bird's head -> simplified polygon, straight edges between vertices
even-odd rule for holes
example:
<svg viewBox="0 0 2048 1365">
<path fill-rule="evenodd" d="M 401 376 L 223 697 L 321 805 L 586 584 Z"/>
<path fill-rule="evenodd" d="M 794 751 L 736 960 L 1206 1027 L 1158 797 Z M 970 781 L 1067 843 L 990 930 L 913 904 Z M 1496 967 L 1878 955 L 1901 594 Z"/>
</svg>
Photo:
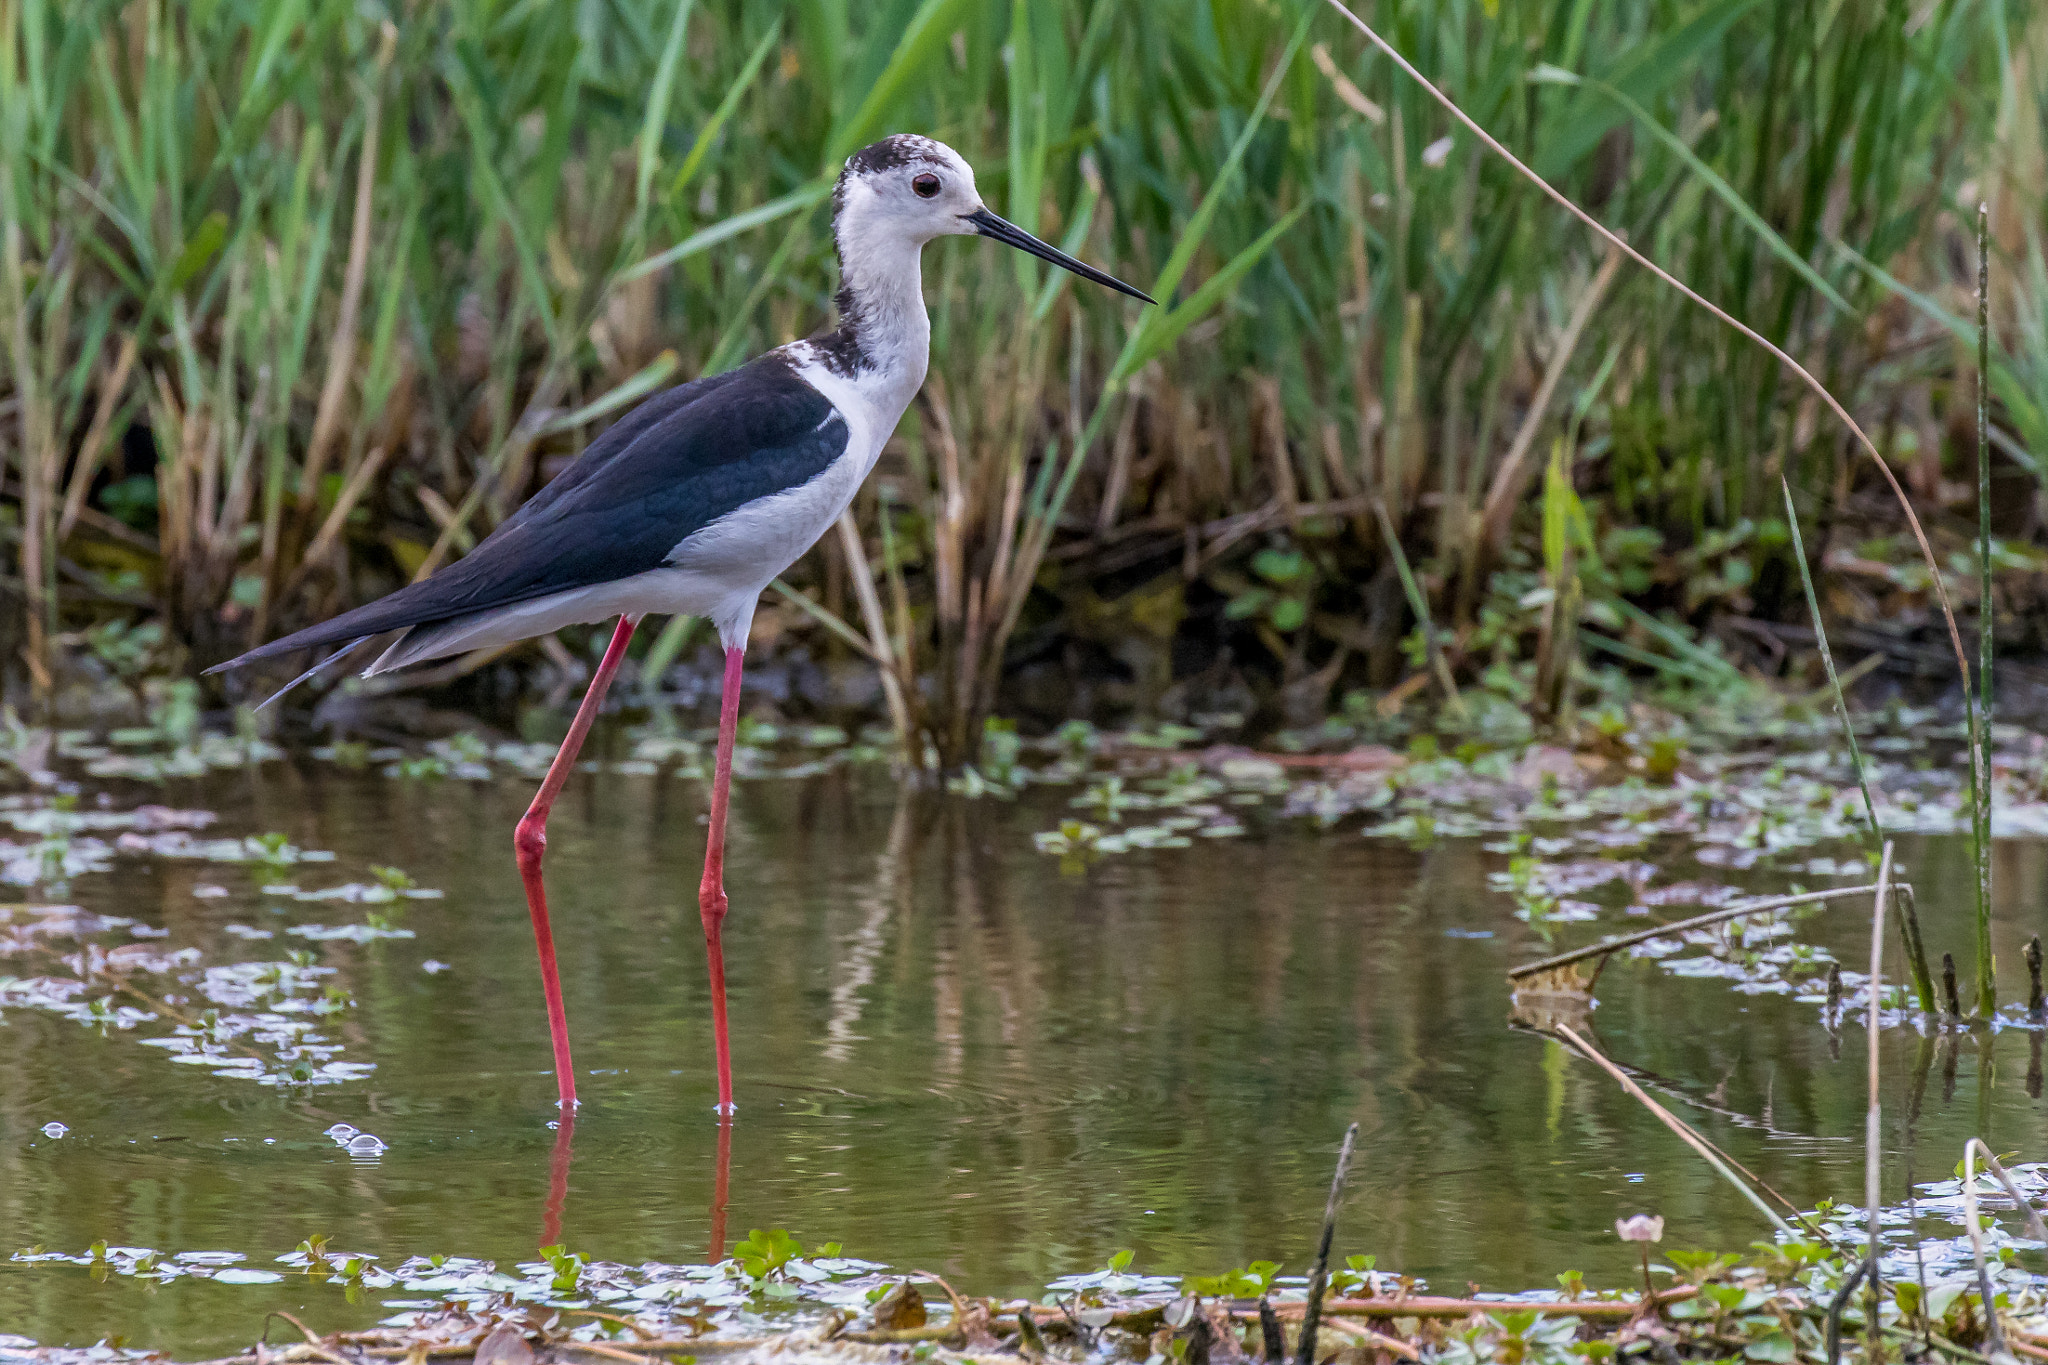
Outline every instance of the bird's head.
<svg viewBox="0 0 2048 1365">
<path fill-rule="evenodd" d="M 843 254 L 860 252 L 887 239 L 918 246 L 944 235 L 978 235 L 995 239 L 1053 263 L 1083 277 L 1149 303 L 1155 302 L 1142 292 L 1058 250 L 989 211 L 978 193 L 972 168 L 955 150 L 933 139 L 901 133 L 872 144 L 849 157 L 835 190 L 835 222 Z"/>
</svg>

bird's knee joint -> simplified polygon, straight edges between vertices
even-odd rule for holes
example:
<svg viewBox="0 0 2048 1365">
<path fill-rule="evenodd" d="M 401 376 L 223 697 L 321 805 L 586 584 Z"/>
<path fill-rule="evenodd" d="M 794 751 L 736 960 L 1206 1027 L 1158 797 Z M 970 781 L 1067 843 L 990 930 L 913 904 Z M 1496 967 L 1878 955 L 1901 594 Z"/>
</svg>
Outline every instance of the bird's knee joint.
<svg viewBox="0 0 2048 1365">
<path fill-rule="evenodd" d="M 544 854 L 547 842 L 544 822 L 522 819 L 515 830 L 514 842 L 516 856 L 522 865 L 539 863 Z"/>
</svg>

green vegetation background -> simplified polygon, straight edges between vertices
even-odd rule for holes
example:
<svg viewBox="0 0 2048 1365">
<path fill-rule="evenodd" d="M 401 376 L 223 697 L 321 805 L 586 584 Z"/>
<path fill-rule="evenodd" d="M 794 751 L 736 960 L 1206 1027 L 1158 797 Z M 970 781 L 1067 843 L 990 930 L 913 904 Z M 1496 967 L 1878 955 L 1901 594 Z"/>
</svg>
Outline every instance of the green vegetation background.
<svg viewBox="0 0 2048 1365">
<path fill-rule="evenodd" d="M 1151 311 L 980 243 L 939 243 L 927 256 L 933 378 L 856 509 L 859 543 L 829 536 L 764 614 L 759 642 L 887 663 L 898 716 L 948 762 L 970 757 L 991 711 L 1147 708 L 1221 657 L 1239 686 L 1295 717 L 1425 670 L 1429 621 L 1449 674 L 1476 694 L 1550 714 L 1617 665 L 1675 687 L 1724 687 L 1738 669 L 1810 675 L 1777 475 L 1790 476 L 1830 613 L 1909 637 L 1928 628 L 1928 583 L 1886 494 L 1822 411 L 1762 354 L 1629 267 L 1480 147 L 1324 5 L 1257 0 L 887 0 L 871 5 L 613 0 L 388 4 L 337 0 L 0 0 L 0 438 L 8 461 L 4 532 L 18 550 L 0 634 L 11 697 L 111 671 L 195 667 L 393 587 L 465 550 L 635 398 L 818 328 L 830 314 L 829 182 L 845 154 L 888 131 L 929 131 L 967 154 L 996 210 L 1162 296 Z M 1384 0 L 1359 11 L 1517 154 L 1674 272 L 1803 359 L 1852 407 L 1903 475 L 1972 602 L 1974 205 L 1992 205 L 1995 551 L 2005 569 L 2039 566 L 2039 452 L 2048 448 L 2048 256 L 2043 249 L 2048 29 L 2011 1 Z M 2027 649 L 2028 578 L 2012 575 L 2008 643 Z M 663 665 L 686 643 L 679 626 L 649 644 Z"/>
</svg>

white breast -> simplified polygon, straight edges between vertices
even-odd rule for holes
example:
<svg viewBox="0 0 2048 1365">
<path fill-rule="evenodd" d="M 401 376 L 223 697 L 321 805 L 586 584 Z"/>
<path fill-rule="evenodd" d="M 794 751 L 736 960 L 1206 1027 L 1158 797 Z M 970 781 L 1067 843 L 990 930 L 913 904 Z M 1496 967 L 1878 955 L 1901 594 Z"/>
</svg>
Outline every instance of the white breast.
<svg viewBox="0 0 2048 1365">
<path fill-rule="evenodd" d="M 864 371 L 851 378 L 835 373 L 811 353 L 808 343 L 798 342 L 787 349 L 801 379 L 829 399 L 848 432 L 845 448 L 832 464 L 804 484 L 739 508 L 688 537 L 671 552 L 668 563 L 689 577 L 698 593 L 715 583 L 719 601 L 667 608 L 710 617 L 728 646 L 744 642 L 758 595 L 831 529 L 869 475 L 922 378 Z"/>
</svg>

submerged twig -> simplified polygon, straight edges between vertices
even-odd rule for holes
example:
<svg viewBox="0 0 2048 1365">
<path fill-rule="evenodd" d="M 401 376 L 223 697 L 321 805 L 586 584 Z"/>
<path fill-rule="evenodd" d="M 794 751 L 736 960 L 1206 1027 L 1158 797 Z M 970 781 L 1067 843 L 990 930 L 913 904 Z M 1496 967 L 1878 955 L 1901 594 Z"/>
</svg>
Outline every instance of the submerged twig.
<svg viewBox="0 0 2048 1365">
<path fill-rule="evenodd" d="M 1807 904 L 1819 904 L 1871 894 L 1876 888 L 1873 884 L 1748 901 L 1698 916 L 1602 940 L 1594 944 L 1509 969 L 1508 976 L 1511 981 L 1595 957 L 1602 957 L 1633 945 L 1757 913 Z"/>
<path fill-rule="evenodd" d="M 1749 1184 L 1739 1176 L 1706 1141 L 1657 1102 L 1622 1070 L 1567 1025 L 1559 1024 L 1555 1029 L 1584 1056 L 1605 1071 L 1627 1092 L 1641 1103 L 1671 1131 L 1695 1150 L 1755 1207 L 1776 1228 L 1792 1238 L 1799 1233 L 1783 1218 L 1770 1208 Z"/>
<path fill-rule="evenodd" d="M 1327 1287 L 1329 1257 L 1333 1241 L 1335 1222 L 1358 1131 L 1358 1124 L 1354 1122 L 1347 1127 L 1330 1187 L 1318 1248 L 1310 1276 L 1307 1301 L 1297 1347 L 1297 1365 L 1314 1365 L 1316 1338 Z"/>
</svg>

